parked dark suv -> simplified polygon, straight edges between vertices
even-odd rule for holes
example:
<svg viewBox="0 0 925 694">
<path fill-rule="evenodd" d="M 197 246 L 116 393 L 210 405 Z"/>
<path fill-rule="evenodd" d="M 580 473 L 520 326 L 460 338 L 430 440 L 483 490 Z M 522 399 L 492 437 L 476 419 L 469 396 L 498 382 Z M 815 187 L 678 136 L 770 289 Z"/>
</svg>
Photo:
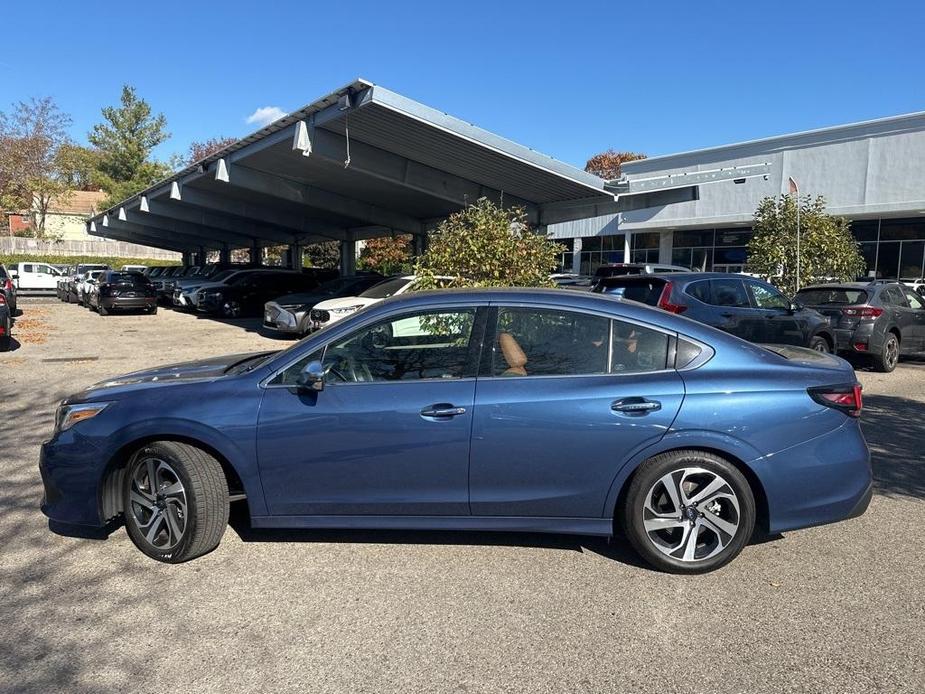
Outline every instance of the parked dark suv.
<svg viewBox="0 0 925 694">
<path fill-rule="evenodd" d="M 115 310 L 135 309 L 144 311 L 152 314 L 157 312 L 157 293 L 150 281 L 140 272 L 105 271 L 98 277 L 96 282 L 91 285 L 86 301 L 89 308 L 104 316 Z"/>
<path fill-rule="evenodd" d="M 720 329 L 752 342 L 805 346 L 820 352 L 832 352 L 835 347 L 835 338 L 827 318 L 816 311 L 793 302 L 769 283 L 746 276 L 723 273 L 688 272 L 668 274 L 613 277 L 600 280 L 592 291 L 599 293 L 614 294 L 685 316 Z"/>
<path fill-rule="evenodd" d="M 797 293 L 798 301 L 817 310 L 828 318 L 836 339 L 836 349 L 840 352 L 869 356 L 878 371 L 889 372 L 894 370 L 901 355 L 925 354 L 925 298 L 900 282 L 878 280 L 871 282 L 860 282 L 816 285 L 804 288 Z"/>
</svg>

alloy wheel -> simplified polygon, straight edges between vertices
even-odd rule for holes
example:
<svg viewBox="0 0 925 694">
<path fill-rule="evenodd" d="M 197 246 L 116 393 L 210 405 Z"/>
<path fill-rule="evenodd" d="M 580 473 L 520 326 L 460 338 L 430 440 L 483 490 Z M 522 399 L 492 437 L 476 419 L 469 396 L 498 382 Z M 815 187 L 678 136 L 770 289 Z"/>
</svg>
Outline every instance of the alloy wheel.
<svg viewBox="0 0 925 694">
<path fill-rule="evenodd" d="M 899 352 L 898 344 L 894 336 L 887 340 L 885 347 L 885 360 L 890 369 L 894 368 L 898 362 Z"/>
<path fill-rule="evenodd" d="M 729 545 L 739 530 L 740 518 L 739 499 L 730 483 L 715 472 L 699 467 L 686 467 L 671 471 L 657 480 L 647 492 L 643 508 L 643 525 L 650 543 L 660 552 L 672 558 L 686 562 L 701 561 L 715 556 Z"/>
<path fill-rule="evenodd" d="M 176 546 L 183 538 L 186 528 L 188 515 L 186 491 L 178 474 L 169 464 L 160 459 L 151 457 L 140 460 L 133 469 L 130 492 L 130 511 L 135 524 L 147 543 L 159 550 L 165 550 Z"/>
</svg>

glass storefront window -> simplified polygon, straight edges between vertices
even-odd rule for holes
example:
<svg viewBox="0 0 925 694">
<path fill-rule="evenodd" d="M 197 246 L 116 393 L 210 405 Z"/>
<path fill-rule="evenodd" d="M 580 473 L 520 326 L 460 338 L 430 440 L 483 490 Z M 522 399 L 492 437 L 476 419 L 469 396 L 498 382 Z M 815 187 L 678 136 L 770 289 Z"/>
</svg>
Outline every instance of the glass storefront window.
<svg viewBox="0 0 925 694">
<path fill-rule="evenodd" d="M 859 243 L 860 251 L 866 263 L 867 270 L 864 275 L 874 277 L 870 273 L 876 269 L 877 244 L 875 243 Z"/>
<path fill-rule="evenodd" d="M 632 249 L 659 249 L 660 233 L 658 232 L 648 232 L 646 233 L 641 233 L 633 234 L 631 239 Z"/>
<path fill-rule="evenodd" d="M 880 224 L 880 241 L 920 240 L 925 238 L 925 221 L 902 219 L 883 219 Z"/>
<path fill-rule="evenodd" d="M 850 229 L 855 239 L 862 242 L 867 241 L 871 241 L 876 242 L 878 237 L 879 220 L 870 220 L 868 221 L 855 221 L 851 223 Z M 873 267 L 872 262 L 869 266 Z"/>
<path fill-rule="evenodd" d="M 896 242 L 881 242 L 879 246 L 877 265 L 877 277 L 881 279 L 896 279 L 898 276 L 898 272 L 900 249 L 900 243 Z"/>
<path fill-rule="evenodd" d="M 923 256 L 925 256 L 925 241 L 906 241 L 901 244 L 900 268 L 899 277 L 902 279 L 918 279 L 923 277 Z"/>
</svg>

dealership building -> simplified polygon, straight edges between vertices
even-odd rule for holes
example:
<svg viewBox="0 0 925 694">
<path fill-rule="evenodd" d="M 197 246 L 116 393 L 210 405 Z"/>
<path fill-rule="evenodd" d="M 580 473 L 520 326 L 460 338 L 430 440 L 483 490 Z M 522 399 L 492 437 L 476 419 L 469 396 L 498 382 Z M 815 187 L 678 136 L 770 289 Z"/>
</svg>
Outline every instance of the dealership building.
<svg viewBox="0 0 925 694">
<path fill-rule="evenodd" d="M 743 271 L 754 212 L 762 198 L 789 193 L 791 177 L 802 195 L 824 195 L 829 213 L 848 218 L 869 270 L 882 278 L 921 278 L 925 269 L 925 112 L 886 118 L 640 160 L 624 164 L 622 185 L 627 194 L 600 208 L 597 216 L 550 225 L 547 230 L 569 249 L 563 258 L 563 268 L 587 274 L 606 262 L 662 262 L 715 271 Z"/>
</svg>

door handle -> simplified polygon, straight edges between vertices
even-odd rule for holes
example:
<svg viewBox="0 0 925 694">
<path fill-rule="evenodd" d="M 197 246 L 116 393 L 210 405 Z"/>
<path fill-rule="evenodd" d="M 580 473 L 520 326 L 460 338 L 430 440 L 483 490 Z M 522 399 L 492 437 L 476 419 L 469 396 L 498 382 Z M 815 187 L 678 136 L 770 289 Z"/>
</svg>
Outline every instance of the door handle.
<svg viewBox="0 0 925 694">
<path fill-rule="evenodd" d="M 735 316 L 737 314 L 726 312 L 728 313 L 721 313 L 720 316 L 726 318 L 731 318 Z"/>
<path fill-rule="evenodd" d="M 657 411 L 661 409 L 661 403 L 657 401 L 653 401 L 638 397 L 632 397 L 614 401 L 611 405 L 611 410 L 617 412 L 629 414 L 643 415 L 653 411 Z"/>
<path fill-rule="evenodd" d="M 437 404 L 423 408 L 420 412 L 421 417 L 447 418 L 465 414 L 467 410 L 463 407 L 459 407 L 449 404 Z"/>
</svg>

